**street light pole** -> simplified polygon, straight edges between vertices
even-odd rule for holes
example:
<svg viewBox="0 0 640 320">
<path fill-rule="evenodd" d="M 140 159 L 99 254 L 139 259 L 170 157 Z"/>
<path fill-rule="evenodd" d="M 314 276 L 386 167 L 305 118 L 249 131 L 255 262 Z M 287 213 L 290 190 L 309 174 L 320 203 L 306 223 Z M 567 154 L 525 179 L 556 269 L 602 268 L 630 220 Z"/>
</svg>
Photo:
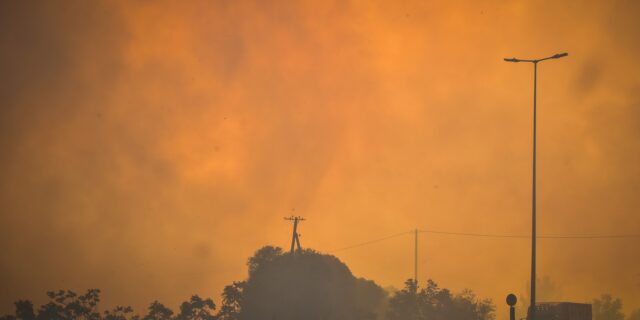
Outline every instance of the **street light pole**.
<svg viewBox="0 0 640 320">
<path fill-rule="evenodd" d="M 531 320 L 535 320 L 536 306 L 536 264 L 537 242 L 537 233 L 536 226 L 537 228 L 536 193 L 536 172 L 537 134 L 537 103 L 536 105 L 537 97 L 537 62 L 533 62 L 534 70 L 534 83 L 533 106 L 533 150 L 532 173 L 532 238 L 531 247 L 532 245 L 531 254 L 531 289 L 530 308 Z"/>
<path fill-rule="evenodd" d="M 534 69 L 533 105 L 533 150 L 532 173 L 532 214 L 531 259 L 531 286 L 529 314 L 528 320 L 535 320 L 536 306 L 536 223 L 536 173 L 537 129 L 537 76 L 537 66 L 539 62 L 550 59 L 556 59 L 564 57 L 568 55 L 567 53 L 561 53 L 545 58 L 532 60 L 512 58 L 505 58 L 504 60 L 508 62 L 528 62 L 533 63 Z"/>
</svg>

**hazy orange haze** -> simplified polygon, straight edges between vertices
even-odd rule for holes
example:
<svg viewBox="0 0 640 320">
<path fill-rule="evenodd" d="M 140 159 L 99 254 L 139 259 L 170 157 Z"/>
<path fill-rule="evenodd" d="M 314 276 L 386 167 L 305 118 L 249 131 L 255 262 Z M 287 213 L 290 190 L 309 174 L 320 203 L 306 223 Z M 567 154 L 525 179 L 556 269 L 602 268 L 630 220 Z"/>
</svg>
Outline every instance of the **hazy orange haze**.
<svg viewBox="0 0 640 320">
<path fill-rule="evenodd" d="M 637 234 L 640 229 L 640 40 L 640 5 L 632 1 L 220 1 L 21 1 L 0 3 L 0 311 L 8 312 L 17 298 L 32 298 L 42 303 L 45 290 L 101 288 L 107 305 L 132 303 L 139 311 L 156 298 L 173 307 L 194 293 L 213 297 L 217 304 L 223 286 L 246 276 L 245 259 L 265 243 L 288 247 L 291 225 L 281 219 L 293 210 L 309 219 L 300 225 L 302 246 L 327 251 L 416 227 L 443 231 L 529 235 L 530 230 L 532 86 L 532 65 L 505 63 L 503 57 L 535 58 L 567 51 L 570 57 L 541 63 L 538 76 L 538 106 L 539 234 Z M 482 239 L 436 235 L 420 235 L 420 282 L 428 277 L 457 291 L 469 286 L 481 296 L 493 298 L 500 312 L 506 309 L 503 300 L 508 292 L 524 293 L 529 274 L 529 241 L 525 239 Z M 640 243 L 636 240 L 539 240 L 538 274 L 550 276 L 562 289 L 561 300 L 588 301 L 606 291 L 623 298 L 626 311 L 640 306 Z M 406 236 L 335 254 L 356 274 L 396 288 L 413 275 L 413 238 Z"/>
</svg>

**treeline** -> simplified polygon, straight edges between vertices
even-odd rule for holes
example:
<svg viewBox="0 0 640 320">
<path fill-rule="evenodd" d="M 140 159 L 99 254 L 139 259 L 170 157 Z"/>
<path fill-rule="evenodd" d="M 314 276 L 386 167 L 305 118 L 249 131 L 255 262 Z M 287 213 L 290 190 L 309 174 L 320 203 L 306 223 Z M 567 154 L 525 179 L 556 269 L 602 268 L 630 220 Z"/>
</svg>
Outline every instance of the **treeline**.
<svg viewBox="0 0 640 320">
<path fill-rule="evenodd" d="M 335 257 L 310 250 L 299 251 L 294 254 L 284 253 L 280 248 L 267 246 L 256 252 L 247 262 L 248 276 L 246 280 L 234 282 L 224 288 L 219 307 L 209 298 L 202 298 L 196 295 L 180 305 L 179 310 L 174 311 L 157 301 L 153 302 L 143 314 L 135 313 L 131 307 L 121 306 L 105 311 L 99 311 L 100 290 L 92 289 L 81 295 L 68 291 L 48 292 L 49 302 L 37 308 L 28 300 L 15 302 L 16 314 L 4 316 L 0 320 L 213 320 L 298 320 L 303 319 L 342 320 L 372 320 L 376 319 L 399 320 L 411 319 L 448 320 L 461 319 L 494 320 L 494 306 L 490 300 L 477 298 L 470 289 L 456 294 L 430 280 L 422 288 L 413 280 L 407 280 L 404 288 L 391 294 L 372 281 L 354 277 L 346 265 Z"/>
<path fill-rule="evenodd" d="M 85 294 L 79 295 L 71 291 L 62 290 L 47 293 L 50 301 L 35 310 L 33 304 L 27 300 L 20 300 L 15 303 L 16 310 L 14 315 L 4 315 L 0 320 L 141 320 L 208 320 L 217 319 L 214 312 L 215 306 L 211 299 L 203 299 L 198 296 L 192 296 L 190 300 L 181 304 L 179 312 L 175 316 L 173 311 L 157 301 L 153 302 L 148 308 L 147 314 L 143 316 L 135 315 L 132 308 L 128 306 L 118 306 L 111 310 L 99 312 L 100 290 L 96 289 L 90 289 Z"/>
<path fill-rule="evenodd" d="M 623 313 L 623 304 L 621 299 L 612 297 L 610 294 L 603 294 L 598 298 L 594 299 L 592 303 L 592 316 L 593 320 L 640 320 L 640 309 L 636 309 L 627 316 Z"/>
</svg>

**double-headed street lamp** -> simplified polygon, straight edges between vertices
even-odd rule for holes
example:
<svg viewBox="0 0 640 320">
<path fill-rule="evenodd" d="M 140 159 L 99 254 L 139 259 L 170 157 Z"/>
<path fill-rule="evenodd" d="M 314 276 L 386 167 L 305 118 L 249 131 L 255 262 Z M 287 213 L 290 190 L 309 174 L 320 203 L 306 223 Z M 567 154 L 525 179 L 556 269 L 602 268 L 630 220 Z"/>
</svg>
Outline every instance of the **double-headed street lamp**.
<svg viewBox="0 0 640 320">
<path fill-rule="evenodd" d="M 532 186 L 532 235 L 531 268 L 531 285 L 529 317 L 529 320 L 535 320 L 536 302 L 536 110 L 536 93 L 537 71 L 537 67 L 538 63 L 545 60 L 562 58 L 568 55 L 568 53 L 561 53 L 545 58 L 532 60 L 512 58 L 505 58 L 504 60 L 508 62 L 526 62 L 533 63 L 534 69 L 533 112 L 533 153 Z"/>
</svg>

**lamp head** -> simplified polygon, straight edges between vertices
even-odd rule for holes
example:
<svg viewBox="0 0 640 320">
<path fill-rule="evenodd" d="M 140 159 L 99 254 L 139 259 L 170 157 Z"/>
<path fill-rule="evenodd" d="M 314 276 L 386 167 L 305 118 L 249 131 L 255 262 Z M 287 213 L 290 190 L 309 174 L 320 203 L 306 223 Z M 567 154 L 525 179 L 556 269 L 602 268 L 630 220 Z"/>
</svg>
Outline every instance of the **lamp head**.
<svg viewBox="0 0 640 320">
<path fill-rule="evenodd" d="M 519 62 L 521 61 L 515 58 L 504 58 L 504 61 L 509 62 Z"/>
<path fill-rule="evenodd" d="M 552 58 L 556 59 L 561 58 L 569 55 L 567 54 L 569 53 L 564 52 L 566 53 L 561 53 L 553 55 Z"/>
</svg>

